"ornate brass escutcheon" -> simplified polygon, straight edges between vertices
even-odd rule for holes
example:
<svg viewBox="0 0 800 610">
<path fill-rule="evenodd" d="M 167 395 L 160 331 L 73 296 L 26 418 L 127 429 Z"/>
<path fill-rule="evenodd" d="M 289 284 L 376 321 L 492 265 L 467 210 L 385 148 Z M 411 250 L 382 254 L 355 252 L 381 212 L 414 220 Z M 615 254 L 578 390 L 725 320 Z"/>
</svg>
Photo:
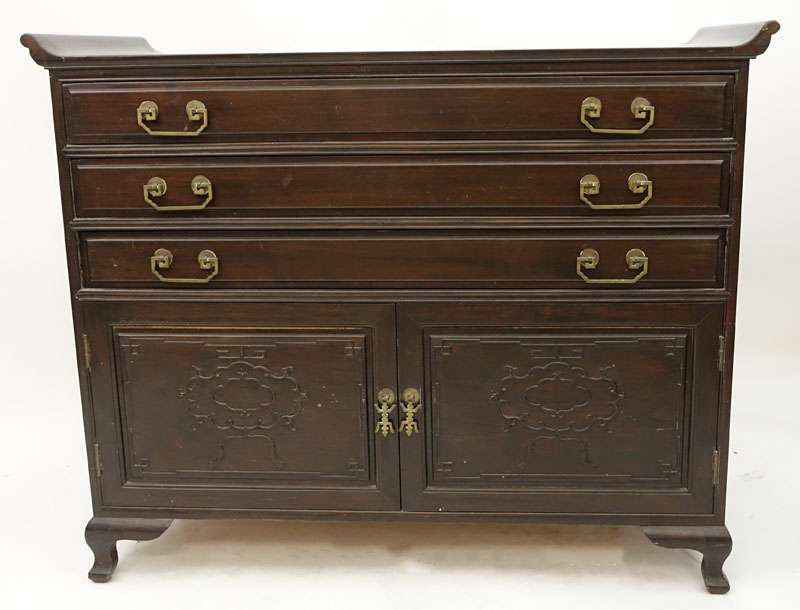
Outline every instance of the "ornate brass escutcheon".
<svg viewBox="0 0 800 610">
<path fill-rule="evenodd" d="M 419 427 L 414 415 L 421 409 L 420 398 L 420 392 L 414 388 L 408 388 L 403 391 L 401 404 L 404 417 L 400 423 L 399 432 L 405 431 L 409 438 L 414 432 L 419 433 Z"/>
<path fill-rule="evenodd" d="M 376 424 L 375 433 L 381 433 L 385 438 L 390 433 L 395 433 L 394 425 L 389 416 L 396 406 L 396 397 L 394 391 L 388 388 L 384 388 L 379 391 L 377 396 L 378 402 L 374 405 L 380 417 Z"/>
<path fill-rule="evenodd" d="M 588 119 L 591 118 L 599 118 L 602 110 L 602 103 L 597 97 L 588 97 L 581 103 L 580 116 L 580 121 L 584 125 L 593 133 L 613 134 L 626 134 L 633 135 L 642 134 L 653 125 L 655 116 L 655 108 L 646 98 L 640 97 L 635 98 L 631 103 L 631 112 L 636 119 L 647 119 L 647 121 L 641 128 L 633 129 L 598 128 L 591 124 Z"/>
<path fill-rule="evenodd" d="M 160 131 L 151 129 L 145 122 L 157 120 L 159 112 L 158 106 L 154 101 L 142 101 L 137 110 L 137 122 L 142 129 L 150 135 L 159 136 L 198 136 L 208 125 L 208 111 L 203 102 L 196 100 L 190 100 L 186 105 L 186 113 L 190 121 L 202 121 L 201 125 L 194 131 Z"/>
</svg>

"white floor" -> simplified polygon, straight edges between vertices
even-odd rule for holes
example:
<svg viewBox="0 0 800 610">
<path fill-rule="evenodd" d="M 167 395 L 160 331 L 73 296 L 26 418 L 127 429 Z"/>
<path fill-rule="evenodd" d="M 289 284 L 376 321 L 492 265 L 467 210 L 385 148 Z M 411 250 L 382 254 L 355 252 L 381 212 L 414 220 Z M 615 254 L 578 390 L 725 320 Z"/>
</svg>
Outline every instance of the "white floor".
<svg viewBox="0 0 800 610">
<path fill-rule="evenodd" d="M 37 371 L 21 372 L 23 389 L 11 397 L 0 449 L 2 549 L 0 556 L 0 608 L 153 608 L 337 608 L 402 609 L 430 607 L 467 609 L 557 605 L 561 608 L 688 608 L 799 609 L 797 558 L 800 536 L 797 529 L 798 481 L 798 400 L 793 394 L 797 363 L 785 358 L 761 361 L 738 359 L 736 372 L 728 524 L 734 536 L 734 552 L 725 566 L 733 588 L 727 596 L 710 596 L 703 589 L 697 553 L 660 549 L 650 544 L 638 528 L 504 525 L 331 524 L 292 522 L 225 521 L 221 522 L 178 521 L 158 540 L 144 543 L 120 542 L 120 565 L 111 583 L 98 585 L 85 578 L 92 558 L 81 537 L 90 509 L 77 394 L 70 385 L 71 370 L 51 385 L 36 383 Z M 69 395 L 42 403 L 56 390 Z"/>
</svg>

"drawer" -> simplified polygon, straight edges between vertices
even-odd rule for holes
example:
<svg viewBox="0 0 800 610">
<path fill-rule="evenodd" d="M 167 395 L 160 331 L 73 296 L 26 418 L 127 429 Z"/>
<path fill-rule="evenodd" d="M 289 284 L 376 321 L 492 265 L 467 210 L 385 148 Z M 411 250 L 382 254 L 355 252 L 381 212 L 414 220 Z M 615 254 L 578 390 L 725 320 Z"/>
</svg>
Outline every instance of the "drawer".
<svg viewBox="0 0 800 610">
<path fill-rule="evenodd" d="M 114 142 L 176 144 L 230 141 L 284 142 L 497 139 L 581 139 L 724 138 L 732 136 L 734 77 L 726 75 L 689 75 L 681 76 L 579 76 L 545 77 L 514 76 L 482 77 L 218 80 L 145 81 L 130 83 L 68 83 L 63 86 L 68 137 L 70 143 Z"/>
<path fill-rule="evenodd" d="M 484 156 L 333 158 L 246 158 L 74 160 L 71 167 L 77 217 L 179 218 L 184 217 L 292 216 L 483 215 L 619 217 L 728 214 L 728 186 L 730 179 L 730 156 L 725 154 L 668 155 L 662 154 L 621 154 L 617 155 Z"/>
<path fill-rule="evenodd" d="M 610 287 L 621 288 L 720 287 L 723 283 L 724 230 L 711 229 L 691 231 L 519 231 L 451 232 L 399 231 L 357 232 L 342 231 L 308 232 L 279 232 L 112 233 L 85 233 L 82 242 L 84 285 L 91 287 L 196 287 L 331 288 L 364 287 L 387 288 L 509 288 L 520 287 L 594 290 Z"/>
</svg>

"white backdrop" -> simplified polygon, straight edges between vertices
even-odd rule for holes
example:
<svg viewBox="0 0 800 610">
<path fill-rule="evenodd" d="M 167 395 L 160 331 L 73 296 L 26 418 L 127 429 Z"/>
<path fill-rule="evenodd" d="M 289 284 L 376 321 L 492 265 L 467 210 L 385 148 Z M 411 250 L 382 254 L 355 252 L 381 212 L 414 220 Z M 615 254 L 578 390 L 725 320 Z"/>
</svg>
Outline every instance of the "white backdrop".
<svg viewBox="0 0 800 610">
<path fill-rule="evenodd" d="M 725 603 L 727 608 L 797 608 L 797 563 L 790 551 L 800 540 L 793 523 L 798 494 L 796 430 L 800 424 L 796 387 L 800 362 L 799 283 L 798 124 L 798 3 L 794 0 L 739 3 L 718 0 L 645 3 L 614 0 L 551 3 L 459 0 L 245 2 L 237 0 L 163 2 L 62 1 L 4 2 L 0 41 L 4 90 L 0 98 L 0 232 L 5 260 L 2 266 L 0 378 L 4 432 L 0 450 L 0 606 L 12 609 L 47 601 L 67 607 L 217 608 L 226 595 L 242 608 L 270 605 L 283 607 L 404 608 L 426 601 L 443 608 L 493 608 L 506 604 L 591 604 L 597 607 L 668 607 L 680 602 L 696 608 Z M 783 24 L 768 51 L 751 65 L 734 393 L 728 523 L 735 539 L 734 552 L 726 567 L 733 589 L 724 601 L 702 593 L 697 556 L 689 552 L 660 550 L 650 545 L 636 528 L 362 525 L 239 523 L 178 523 L 154 543 L 120 543 L 122 563 L 111 585 L 97 586 L 85 579 L 91 556 L 82 541 L 82 529 L 91 512 L 79 404 L 47 75 L 18 43 L 21 32 L 142 35 L 161 52 L 259 52 L 502 49 L 614 46 L 670 46 L 686 41 L 699 26 L 777 19 Z"/>
</svg>

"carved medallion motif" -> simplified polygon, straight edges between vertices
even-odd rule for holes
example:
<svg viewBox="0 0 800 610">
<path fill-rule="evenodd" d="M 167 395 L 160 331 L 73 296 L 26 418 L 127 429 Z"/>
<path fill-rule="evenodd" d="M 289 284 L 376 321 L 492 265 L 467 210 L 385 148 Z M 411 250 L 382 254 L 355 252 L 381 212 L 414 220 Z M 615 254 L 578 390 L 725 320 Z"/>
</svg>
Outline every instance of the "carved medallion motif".
<svg viewBox="0 0 800 610">
<path fill-rule="evenodd" d="M 301 414 L 306 394 L 291 375 L 292 367 L 286 367 L 275 372 L 263 366 L 257 366 L 243 360 L 236 360 L 218 368 L 209 374 L 204 374 L 199 367 L 193 366 L 194 374 L 178 392 L 179 396 L 187 401 L 187 409 L 199 426 L 206 426 L 218 431 L 217 454 L 210 462 L 212 467 L 218 467 L 223 460 L 226 442 L 235 439 L 259 439 L 267 444 L 269 458 L 281 468 L 285 465 L 278 455 L 274 439 L 265 432 L 279 426 L 295 431 L 294 420 Z"/>
<path fill-rule="evenodd" d="M 533 366 L 520 374 L 515 366 L 505 366 L 506 376 L 500 381 L 499 388 L 492 393 L 491 398 L 497 412 L 503 420 L 504 430 L 509 431 L 515 428 L 523 428 L 537 433 L 525 441 L 525 454 L 519 466 L 523 466 L 534 457 L 536 442 L 543 439 L 577 442 L 581 444 L 581 456 L 588 467 L 595 468 L 587 442 L 587 435 L 591 429 L 601 429 L 610 434 L 612 430 L 608 423 L 615 419 L 619 413 L 618 403 L 624 396 L 617 384 L 607 374 L 613 367 L 602 368 L 596 376 L 589 375 L 585 369 L 560 361 L 552 361 L 542 366 Z"/>
</svg>

